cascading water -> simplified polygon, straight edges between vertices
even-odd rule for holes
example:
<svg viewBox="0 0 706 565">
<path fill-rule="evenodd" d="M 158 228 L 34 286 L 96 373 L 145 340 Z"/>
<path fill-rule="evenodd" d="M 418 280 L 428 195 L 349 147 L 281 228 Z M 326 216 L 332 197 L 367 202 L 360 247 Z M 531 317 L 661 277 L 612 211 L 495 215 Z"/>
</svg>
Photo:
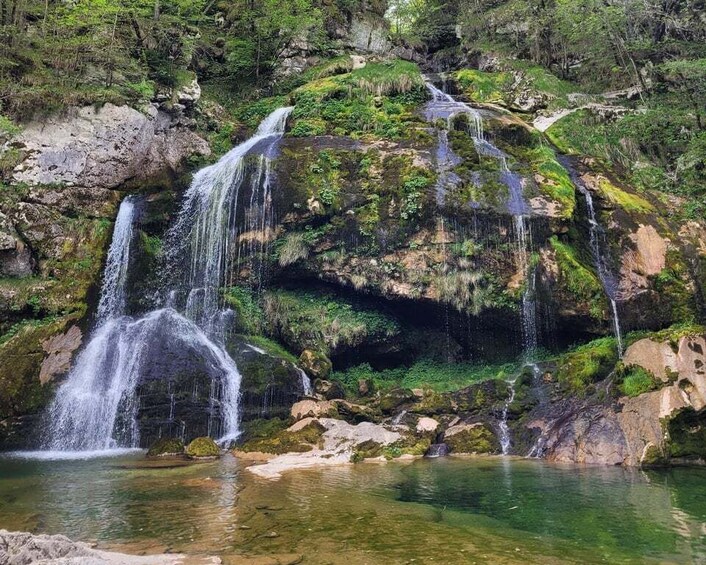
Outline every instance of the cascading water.
<svg viewBox="0 0 706 565">
<path fill-rule="evenodd" d="M 482 117 L 478 111 L 467 104 L 456 100 L 449 94 L 438 89 L 429 79 L 425 79 L 427 88 L 433 98 L 426 106 L 425 116 L 428 121 L 433 122 L 443 118 L 448 124 L 443 133 L 439 130 L 439 140 L 437 152 L 437 163 L 440 168 L 439 183 L 437 187 L 437 202 L 443 203 L 444 188 L 452 177 L 452 169 L 455 164 L 452 152 L 449 147 L 447 131 L 453 128 L 453 120 L 460 115 L 466 115 L 468 122 L 468 130 L 478 154 L 498 160 L 500 167 L 500 180 L 507 186 L 509 194 L 507 209 L 513 218 L 514 235 L 517 247 L 516 253 L 518 271 L 524 274 L 527 280 L 521 303 L 521 320 L 523 353 L 525 362 L 529 364 L 538 346 L 538 339 L 536 317 L 536 271 L 532 268 L 530 259 L 531 241 L 531 233 L 529 219 L 530 210 L 523 196 L 525 180 L 509 168 L 506 154 L 485 138 Z M 508 454 L 511 443 L 507 420 L 510 404 L 514 401 L 516 379 L 508 381 L 509 395 L 503 409 L 500 425 L 502 454 Z"/>
<path fill-rule="evenodd" d="M 313 393 L 313 389 L 312 385 L 311 380 L 304 370 L 298 368 L 300 375 L 300 382 L 302 390 L 302 396 L 311 396 Z"/>
<path fill-rule="evenodd" d="M 287 107 L 275 110 L 261 124 L 253 137 L 233 149 L 213 165 L 200 170 L 194 177 L 175 225 L 169 236 L 170 246 L 168 256 L 171 268 L 178 268 L 184 256 L 188 259 L 189 270 L 185 284 L 187 292 L 185 312 L 187 317 L 209 331 L 214 329 L 219 314 L 219 299 L 218 292 L 239 251 L 238 242 L 239 236 L 256 236 L 246 230 L 260 225 L 265 228 L 267 202 L 270 198 L 271 175 L 270 170 L 271 152 L 283 134 L 286 120 L 293 108 Z M 255 193 L 262 187 L 264 202 L 261 213 L 247 219 L 242 230 L 236 220 L 241 190 L 246 180 L 246 156 L 254 152 L 259 153 L 256 165 L 257 169 L 252 175 L 251 195 L 256 198 Z"/>
<path fill-rule="evenodd" d="M 127 198 L 121 205 L 108 255 L 98 311 L 98 322 L 85 349 L 79 355 L 66 381 L 60 388 L 49 412 L 50 424 L 48 449 L 60 451 L 94 451 L 139 446 L 140 433 L 137 423 L 139 404 L 136 390 L 141 377 L 152 370 L 160 373 L 160 353 L 167 343 L 171 350 L 198 359 L 211 380 L 207 430 L 210 435 L 217 435 L 219 443 L 226 444 L 239 436 L 239 402 L 241 375 L 222 343 L 223 329 L 233 313 L 219 308 L 218 292 L 225 279 L 233 245 L 239 234 L 236 217 L 240 189 L 245 180 L 245 156 L 257 154 L 258 169 L 252 179 L 254 189 L 262 189 L 267 208 L 271 183 L 270 162 L 274 147 L 283 134 L 286 119 L 292 108 L 281 108 L 266 117 L 253 137 L 229 152 L 215 164 L 199 171 L 188 190 L 175 226 L 171 231 L 166 256 L 168 273 L 177 273 L 183 264 L 189 265 L 186 281 L 180 281 L 165 291 L 165 306 L 136 319 L 125 315 L 125 282 L 128 270 L 135 209 L 133 201 Z M 175 419 L 174 391 L 169 383 L 169 422 Z M 184 316 L 176 310 L 179 296 L 186 293 Z M 181 436 L 185 436 L 185 425 L 181 422 Z"/>
<path fill-rule="evenodd" d="M 623 347 L 621 329 L 616 297 L 616 285 L 614 277 L 609 269 L 603 249 L 603 244 L 605 231 L 598 221 L 591 192 L 580 177 L 575 171 L 568 160 L 564 158 L 561 163 L 570 173 L 573 183 L 584 196 L 587 208 L 589 224 L 589 242 L 596 270 L 611 306 L 614 333 L 616 338 L 619 358 L 623 357 Z"/>
<path fill-rule="evenodd" d="M 134 232 L 135 203 L 131 197 L 126 197 L 121 204 L 116 219 L 113 236 L 109 249 L 103 276 L 103 280 L 97 313 L 98 325 L 114 317 L 122 315 L 125 310 L 126 294 L 125 287 L 128 275 L 130 246 Z"/>
</svg>

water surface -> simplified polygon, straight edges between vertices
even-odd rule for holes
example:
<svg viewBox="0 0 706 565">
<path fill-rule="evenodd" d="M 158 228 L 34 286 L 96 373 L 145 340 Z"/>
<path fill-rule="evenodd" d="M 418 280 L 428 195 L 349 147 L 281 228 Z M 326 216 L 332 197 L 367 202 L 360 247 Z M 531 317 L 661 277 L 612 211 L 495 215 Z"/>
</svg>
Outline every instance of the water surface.
<svg viewBox="0 0 706 565">
<path fill-rule="evenodd" d="M 558 466 L 542 462 L 496 458 L 419 460 L 410 463 L 366 464 L 289 473 L 276 483 L 253 477 L 233 456 L 211 463 L 191 464 L 166 461 L 145 465 L 140 453 L 116 458 L 73 461 L 0 460 L 0 528 L 64 534 L 78 540 L 95 541 L 101 546 L 138 553 L 170 551 L 227 556 L 296 553 L 304 555 L 304 563 L 654 563 L 706 563 L 706 470 L 685 468 L 656 473 L 616 468 Z"/>
</svg>

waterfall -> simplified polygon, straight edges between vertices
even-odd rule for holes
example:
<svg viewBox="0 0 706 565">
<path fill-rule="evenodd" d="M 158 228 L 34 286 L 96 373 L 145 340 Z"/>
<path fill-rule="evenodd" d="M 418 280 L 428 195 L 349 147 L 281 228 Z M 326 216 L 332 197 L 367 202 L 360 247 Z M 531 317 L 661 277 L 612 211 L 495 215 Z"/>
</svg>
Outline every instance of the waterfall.
<svg viewBox="0 0 706 565">
<path fill-rule="evenodd" d="M 506 153 L 485 138 L 482 117 L 478 111 L 467 104 L 456 100 L 451 95 L 440 90 L 427 78 L 425 82 L 432 99 L 427 105 L 425 112 L 426 119 L 432 123 L 440 119 L 446 120 L 446 130 L 452 129 L 454 118 L 460 114 L 468 117 L 468 130 L 478 154 L 498 160 L 500 167 L 500 180 L 507 186 L 509 195 L 506 209 L 512 215 L 516 247 L 517 267 L 519 272 L 524 273 L 527 281 L 522 297 L 520 310 L 523 354 L 525 363 L 530 364 L 538 345 L 538 337 L 536 317 L 536 271 L 531 264 L 531 249 L 532 239 L 529 219 L 530 210 L 524 197 L 525 180 L 509 168 Z M 448 156 L 453 154 L 448 145 L 448 138 L 445 130 L 443 136 L 440 130 L 438 139 L 437 160 L 440 169 L 440 178 L 446 183 L 455 164 Z M 508 381 L 509 396 L 503 408 L 500 424 L 502 454 L 509 453 L 511 442 L 507 420 L 510 405 L 515 397 L 516 378 Z M 443 189 L 437 183 L 437 202 L 442 203 Z"/>
<path fill-rule="evenodd" d="M 605 232 L 597 219 L 592 194 L 581 178 L 575 171 L 567 158 L 561 159 L 562 164 L 570 173 L 573 182 L 584 197 L 587 206 L 589 225 L 589 243 L 596 270 L 610 304 L 613 324 L 613 329 L 616 339 L 619 358 L 623 357 L 623 346 L 621 329 L 616 297 L 617 291 L 615 279 L 608 266 L 607 260 L 602 248 Z"/>
<path fill-rule="evenodd" d="M 168 236 L 166 273 L 178 273 L 187 265 L 186 276 L 166 289 L 163 307 L 136 318 L 125 315 L 126 282 L 135 211 L 134 202 L 128 198 L 121 204 L 105 268 L 96 326 L 49 409 L 49 439 L 46 446 L 49 450 L 85 452 L 139 446 L 137 385 L 145 374 L 156 371 L 160 378 L 169 378 L 160 371 L 165 343 L 174 351 L 199 359 L 210 381 L 208 432 L 226 445 L 239 437 L 239 403 L 241 376 L 235 363 L 226 351 L 224 343 L 225 328 L 233 312 L 219 308 L 218 292 L 225 280 L 233 245 L 237 244 L 238 232 L 236 222 L 239 192 L 246 178 L 245 157 L 254 153 L 256 165 L 252 189 L 260 192 L 251 199 L 250 211 L 260 208 L 245 224 L 246 229 L 265 228 L 270 220 L 271 160 L 277 141 L 283 136 L 286 119 L 292 108 L 279 108 L 264 120 L 253 137 L 231 150 L 216 163 L 197 172 L 186 194 L 176 222 Z M 174 391 L 170 380 L 168 386 L 170 423 L 177 417 Z M 179 294 L 186 288 L 186 299 L 182 313 L 178 311 Z M 180 433 L 185 434 L 184 421 Z"/>
<path fill-rule="evenodd" d="M 97 319 L 99 325 L 109 319 L 124 314 L 126 297 L 125 288 L 129 264 L 130 250 L 130 245 L 133 238 L 134 229 L 135 203 L 131 197 L 127 197 L 121 203 L 116 219 L 112 240 L 109 248 L 104 272 L 99 304 L 97 310 Z"/>
<path fill-rule="evenodd" d="M 300 382 L 302 390 L 302 396 L 311 396 L 313 393 L 313 389 L 311 381 L 309 377 L 303 369 L 298 368 L 300 376 Z"/>
<path fill-rule="evenodd" d="M 251 153 L 259 152 L 255 165 L 257 170 L 252 174 L 252 201 L 261 186 L 264 193 L 264 208 L 270 198 L 271 173 L 270 168 L 272 150 L 284 133 L 285 122 L 293 108 L 287 107 L 275 110 L 261 123 L 254 136 L 230 151 L 215 164 L 200 170 L 194 177 L 176 222 L 168 237 L 170 249 L 166 252 L 172 268 L 179 268 L 185 256 L 188 267 L 185 284 L 187 292 L 185 315 L 209 331 L 213 330 L 219 308 L 218 292 L 224 281 L 234 256 L 238 251 L 238 236 L 248 235 L 246 229 L 266 226 L 267 214 L 265 210 L 246 221 L 244 229 L 239 230 L 236 220 L 241 189 L 246 179 L 246 157 Z"/>
</svg>

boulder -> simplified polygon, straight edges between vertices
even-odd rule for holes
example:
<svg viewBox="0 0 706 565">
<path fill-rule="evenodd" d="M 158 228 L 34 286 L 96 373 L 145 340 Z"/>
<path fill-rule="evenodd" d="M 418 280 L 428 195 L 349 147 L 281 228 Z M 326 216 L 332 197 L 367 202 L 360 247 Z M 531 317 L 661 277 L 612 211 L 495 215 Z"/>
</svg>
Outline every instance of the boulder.
<svg viewBox="0 0 706 565">
<path fill-rule="evenodd" d="M 416 430 L 418 434 L 431 434 L 435 433 L 440 425 L 438 421 L 432 418 L 426 417 L 421 417 L 417 422 L 416 426 Z"/>
<path fill-rule="evenodd" d="M 90 188 L 115 188 L 130 179 L 144 179 L 169 170 L 175 170 L 185 158 L 194 154 L 205 155 L 210 153 L 208 143 L 186 127 L 175 121 L 173 116 L 149 106 L 140 111 L 128 106 L 117 106 L 109 103 L 100 108 L 89 106 L 71 109 L 65 114 L 54 116 L 40 122 L 31 122 L 11 142 L 13 148 L 20 149 L 27 157 L 15 168 L 13 181 L 36 185 L 60 184 Z"/>
<path fill-rule="evenodd" d="M 331 372 L 332 366 L 331 362 L 325 354 L 307 349 L 302 352 L 299 359 L 299 364 L 301 367 L 307 374 L 320 379 L 325 379 L 329 374 Z"/>
<path fill-rule="evenodd" d="M 51 381 L 57 376 L 66 374 L 70 370 L 72 357 L 81 345 L 83 336 L 80 329 L 77 325 L 73 325 L 64 333 L 56 335 L 42 342 L 42 349 L 46 352 L 47 356 L 41 364 L 39 378 L 41 384 L 44 385 Z"/>
<path fill-rule="evenodd" d="M 345 396 L 345 392 L 340 382 L 317 379 L 314 383 L 314 392 L 328 400 L 343 399 Z"/>
<path fill-rule="evenodd" d="M 150 447 L 147 454 L 148 457 L 171 457 L 183 455 L 185 450 L 184 444 L 180 439 L 174 438 L 161 438 Z"/>
<path fill-rule="evenodd" d="M 210 459 L 220 457 L 220 449 L 213 439 L 209 437 L 200 437 L 191 441 L 186 448 L 185 452 L 187 456 L 193 459 Z"/>
<path fill-rule="evenodd" d="M 444 435 L 444 441 L 453 453 L 468 453 L 487 454 L 498 453 L 500 450 L 500 444 L 495 434 L 484 423 L 474 423 L 472 424 L 458 424 L 447 429 Z"/>
<path fill-rule="evenodd" d="M 328 401 L 319 401 L 306 399 L 295 403 L 291 409 L 291 416 L 296 420 L 301 420 L 307 418 L 334 417 L 338 415 L 335 403 Z"/>
</svg>

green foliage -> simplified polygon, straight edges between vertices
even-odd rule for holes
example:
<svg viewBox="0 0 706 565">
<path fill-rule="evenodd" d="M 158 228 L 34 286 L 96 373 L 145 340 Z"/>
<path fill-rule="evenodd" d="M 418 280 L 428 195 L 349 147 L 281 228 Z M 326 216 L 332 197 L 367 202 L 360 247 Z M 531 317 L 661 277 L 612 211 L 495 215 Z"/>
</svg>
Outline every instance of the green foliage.
<svg viewBox="0 0 706 565">
<path fill-rule="evenodd" d="M 637 213 L 647 213 L 655 211 L 655 207 L 643 198 L 635 194 L 628 192 L 617 187 L 607 179 L 601 179 L 599 183 L 599 188 L 603 196 L 613 203 L 622 207 L 627 211 Z"/>
<path fill-rule="evenodd" d="M 256 334 L 261 333 L 263 325 L 263 311 L 252 291 L 243 287 L 229 287 L 223 291 L 223 297 L 226 305 L 234 310 L 235 314 L 235 322 L 236 330 L 241 333 L 250 334 Z"/>
<path fill-rule="evenodd" d="M 580 395 L 585 395 L 592 384 L 607 377 L 614 368 L 618 360 L 616 339 L 612 337 L 604 337 L 575 348 L 557 358 L 556 378 L 561 384 L 575 394 Z"/>
<path fill-rule="evenodd" d="M 589 304 L 592 316 L 600 320 L 607 308 L 605 293 L 602 285 L 595 272 L 587 267 L 579 259 L 575 249 L 568 244 L 559 240 L 557 236 L 553 236 L 549 240 L 552 248 L 555 252 L 560 274 L 560 282 L 564 284 L 569 292 L 582 304 Z"/>
<path fill-rule="evenodd" d="M 437 392 L 454 391 L 490 379 L 506 379 L 518 369 L 515 364 L 488 365 L 461 363 L 445 363 L 427 359 L 420 359 L 408 367 L 401 367 L 379 370 L 375 370 L 367 363 L 332 373 L 331 378 L 340 382 L 349 390 L 353 392 L 357 391 L 359 380 L 366 379 L 371 380 L 374 384 L 376 389 L 387 390 L 402 387 L 406 389 L 421 388 L 428 388 Z"/>
<path fill-rule="evenodd" d="M 635 365 L 631 365 L 623 369 L 620 374 L 622 381 L 619 385 L 621 393 L 630 397 L 635 397 L 658 388 L 660 383 L 657 380 L 651 373 L 642 367 Z"/>
<path fill-rule="evenodd" d="M 346 135 L 354 138 L 369 137 L 379 137 L 387 139 L 418 138 L 422 133 L 416 129 L 423 127 L 423 119 L 413 111 L 428 97 L 417 65 L 403 61 L 395 60 L 389 63 L 369 63 L 364 67 L 348 73 L 317 79 L 296 89 L 292 95 L 295 108 L 292 115 L 294 119 L 291 135 L 297 136 L 322 135 Z"/>
<path fill-rule="evenodd" d="M 270 333 L 278 337 L 295 351 L 310 349 L 328 354 L 335 350 L 360 346 L 364 343 L 384 342 L 400 334 L 400 326 L 395 318 L 383 311 L 376 310 L 358 301 L 345 299 L 326 291 L 318 292 L 299 290 L 271 290 L 266 293 L 264 299 L 265 315 Z"/>
<path fill-rule="evenodd" d="M 290 232 L 284 236 L 282 240 L 278 242 L 276 249 L 276 255 L 280 266 L 283 267 L 293 264 L 300 260 L 305 259 L 309 256 L 310 249 L 307 240 L 307 234 L 300 232 Z M 333 202 L 333 197 L 330 199 L 322 197 L 322 190 L 320 190 L 319 195 L 323 203 L 330 206 Z"/>
</svg>

